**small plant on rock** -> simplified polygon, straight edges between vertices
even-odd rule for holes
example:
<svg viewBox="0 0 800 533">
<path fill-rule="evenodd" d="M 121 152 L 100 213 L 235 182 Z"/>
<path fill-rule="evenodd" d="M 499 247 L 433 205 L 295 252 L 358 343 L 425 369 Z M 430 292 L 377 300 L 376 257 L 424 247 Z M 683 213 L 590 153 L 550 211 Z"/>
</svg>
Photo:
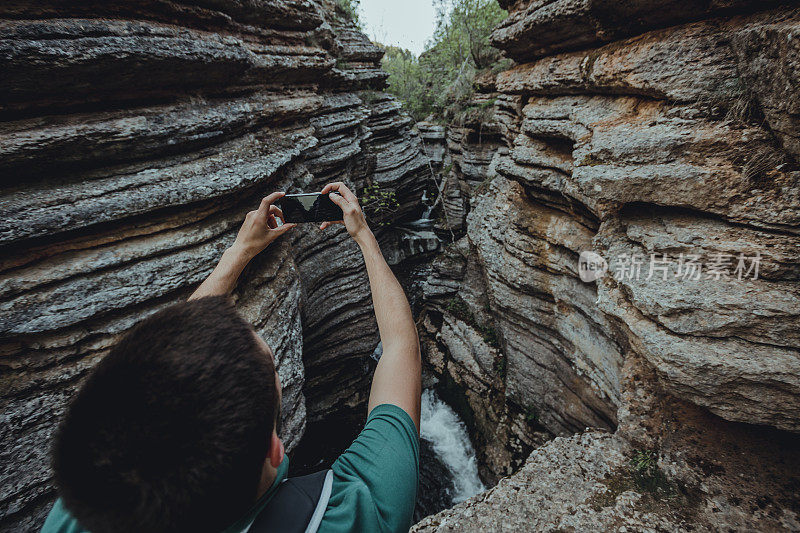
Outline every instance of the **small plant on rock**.
<svg viewBox="0 0 800 533">
<path fill-rule="evenodd" d="M 341 58 L 336 58 L 335 64 L 335 68 L 339 70 L 349 70 L 353 67 L 352 66 L 349 62 Z"/>
<path fill-rule="evenodd" d="M 456 318 L 464 322 L 471 327 L 478 331 L 486 344 L 494 348 L 500 348 L 500 343 L 499 334 L 493 326 L 485 324 L 479 324 L 468 304 L 460 296 L 456 296 L 447 301 L 445 306 L 445 310 Z"/>
<path fill-rule="evenodd" d="M 468 304 L 460 297 L 457 296 L 450 299 L 445 306 L 445 310 L 456 318 L 470 325 L 474 325 L 475 321 L 474 316 L 470 310 Z"/>
<path fill-rule="evenodd" d="M 608 475 L 601 482 L 607 489 L 599 492 L 592 497 L 589 502 L 597 512 L 604 508 L 614 506 L 618 497 L 626 491 L 633 491 L 643 496 L 636 506 L 641 510 L 651 512 L 658 510 L 678 509 L 684 512 L 690 511 L 692 506 L 697 501 L 687 498 L 685 488 L 681 489 L 676 483 L 670 481 L 658 465 L 658 455 L 654 450 L 644 449 L 634 450 L 626 465 Z"/>
<path fill-rule="evenodd" d="M 363 209 L 368 218 L 377 221 L 378 225 L 383 226 L 390 224 L 392 215 L 399 209 L 399 203 L 396 197 L 395 191 L 382 189 L 379 184 L 375 183 L 366 187 L 361 193 L 360 197 Z"/>
<path fill-rule="evenodd" d="M 336 5 L 336 13 L 344 19 L 352 22 L 361 29 L 361 23 L 359 11 L 360 9 L 360 0 L 337 0 Z"/>
<path fill-rule="evenodd" d="M 529 405 L 526 409 L 525 415 L 525 419 L 528 424 L 539 424 L 539 416 L 537 408 L 533 405 Z"/>
<path fill-rule="evenodd" d="M 503 376 L 506 370 L 506 360 L 502 353 L 499 353 L 495 358 L 493 362 L 493 368 L 496 374 Z"/>
<path fill-rule="evenodd" d="M 633 480 L 640 491 L 664 496 L 668 496 L 672 494 L 673 490 L 665 475 L 658 466 L 656 452 L 649 450 L 636 450 L 633 455 L 630 462 Z"/>
<path fill-rule="evenodd" d="M 500 347 L 499 337 L 497 332 L 495 328 L 487 325 L 483 325 L 478 328 L 481 334 L 484 341 L 490 346 L 496 348 Z"/>
</svg>

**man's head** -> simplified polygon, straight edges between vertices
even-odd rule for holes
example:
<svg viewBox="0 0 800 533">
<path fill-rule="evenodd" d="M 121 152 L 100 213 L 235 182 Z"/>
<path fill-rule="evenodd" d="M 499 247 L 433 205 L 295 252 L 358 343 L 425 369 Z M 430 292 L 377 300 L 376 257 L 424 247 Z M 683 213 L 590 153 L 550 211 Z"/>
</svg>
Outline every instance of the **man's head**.
<svg viewBox="0 0 800 533">
<path fill-rule="evenodd" d="M 230 525 L 254 503 L 269 466 L 277 467 L 284 451 L 275 433 L 275 422 L 279 412 L 280 390 L 270 350 L 226 298 L 212 297 L 174 305 L 147 318 L 126 335 L 98 365 L 74 399 L 59 430 L 54 451 L 54 466 L 57 484 L 66 506 L 83 526 L 96 533 L 107 531 L 219 531 Z"/>
</svg>

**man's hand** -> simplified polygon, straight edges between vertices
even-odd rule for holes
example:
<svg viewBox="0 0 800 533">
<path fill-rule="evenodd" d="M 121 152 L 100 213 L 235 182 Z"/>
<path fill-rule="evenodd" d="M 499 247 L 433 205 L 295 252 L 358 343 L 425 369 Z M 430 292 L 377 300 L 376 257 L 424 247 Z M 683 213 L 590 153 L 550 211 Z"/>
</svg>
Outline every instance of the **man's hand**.
<svg viewBox="0 0 800 533">
<path fill-rule="evenodd" d="M 330 194 L 330 199 L 342 209 L 344 216 L 344 221 L 337 221 L 323 222 L 319 228 L 323 230 L 334 224 L 344 224 L 349 234 L 360 244 L 372 234 L 357 198 L 343 182 L 334 182 L 325 186 L 321 192 L 323 194 L 337 192 L 340 194 Z"/>
<path fill-rule="evenodd" d="M 264 198 L 258 209 L 247 214 L 233 245 L 223 253 L 222 257 L 214 270 L 190 297 L 189 300 L 208 296 L 229 295 L 235 286 L 239 276 L 249 261 L 276 239 L 296 226 L 296 224 L 288 224 L 278 225 L 278 219 L 284 221 L 283 214 L 277 206 L 272 205 L 276 200 L 284 196 L 284 192 L 275 192 Z"/>
<path fill-rule="evenodd" d="M 282 192 L 274 192 L 263 199 L 257 210 L 248 212 L 232 247 L 236 251 L 248 258 L 254 257 L 280 236 L 295 227 L 296 224 L 285 224 L 282 211 L 273 203 L 286 194 Z M 282 221 L 283 225 L 278 225 L 278 220 Z"/>
</svg>

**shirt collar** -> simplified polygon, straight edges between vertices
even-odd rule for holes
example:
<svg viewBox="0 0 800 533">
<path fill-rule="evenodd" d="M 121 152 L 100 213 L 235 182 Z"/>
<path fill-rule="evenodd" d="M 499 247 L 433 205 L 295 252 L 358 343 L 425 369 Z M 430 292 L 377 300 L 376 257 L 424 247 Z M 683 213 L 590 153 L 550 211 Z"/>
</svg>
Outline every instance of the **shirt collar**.
<svg viewBox="0 0 800 533">
<path fill-rule="evenodd" d="M 277 474 L 275 479 L 269 488 L 247 512 L 231 526 L 225 529 L 223 533 L 244 533 L 250 527 L 260 511 L 264 508 L 274 495 L 278 487 L 288 477 L 289 463 L 288 455 L 285 455 L 283 460 L 277 469 Z"/>
</svg>

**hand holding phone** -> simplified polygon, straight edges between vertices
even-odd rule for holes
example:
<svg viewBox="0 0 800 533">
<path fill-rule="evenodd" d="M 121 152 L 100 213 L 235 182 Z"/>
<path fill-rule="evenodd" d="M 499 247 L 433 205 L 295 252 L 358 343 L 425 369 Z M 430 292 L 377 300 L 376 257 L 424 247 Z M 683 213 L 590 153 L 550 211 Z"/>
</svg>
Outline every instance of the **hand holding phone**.
<svg viewBox="0 0 800 533">
<path fill-rule="evenodd" d="M 278 202 L 284 216 L 284 221 L 288 223 L 321 222 L 332 222 L 343 221 L 344 217 L 342 209 L 331 200 L 329 194 L 340 194 L 336 192 L 327 193 L 312 193 L 288 194 L 279 199 Z"/>
<path fill-rule="evenodd" d="M 319 227 L 323 230 L 335 224 L 344 224 L 348 232 L 356 241 L 360 242 L 372 234 L 357 198 L 343 182 L 335 182 L 326 185 L 320 193 L 287 194 L 278 200 L 282 212 L 284 223 L 299 223 L 308 222 L 321 223 Z"/>
<path fill-rule="evenodd" d="M 296 224 L 287 223 L 280 209 L 275 204 L 285 194 L 282 192 L 275 192 L 262 199 L 259 209 L 248 212 L 235 240 L 232 248 L 244 254 L 248 259 L 253 257 L 282 235 L 296 226 Z M 284 221 L 280 226 L 278 220 Z"/>
<path fill-rule="evenodd" d="M 322 193 L 338 193 L 331 196 L 332 201 L 342 209 L 344 217 L 342 221 L 337 221 L 333 222 L 329 221 L 324 222 L 320 225 L 320 229 L 325 229 L 331 225 L 336 224 L 342 224 L 346 226 L 347 231 L 357 243 L 361 244 L 368 241 L 374 237 L 367 223 L 364 213 L 359 204 L 358 199 L 354 193 L 342 182 L 335 182 L 327 185 L 323 188 Z"/>
</svg>

